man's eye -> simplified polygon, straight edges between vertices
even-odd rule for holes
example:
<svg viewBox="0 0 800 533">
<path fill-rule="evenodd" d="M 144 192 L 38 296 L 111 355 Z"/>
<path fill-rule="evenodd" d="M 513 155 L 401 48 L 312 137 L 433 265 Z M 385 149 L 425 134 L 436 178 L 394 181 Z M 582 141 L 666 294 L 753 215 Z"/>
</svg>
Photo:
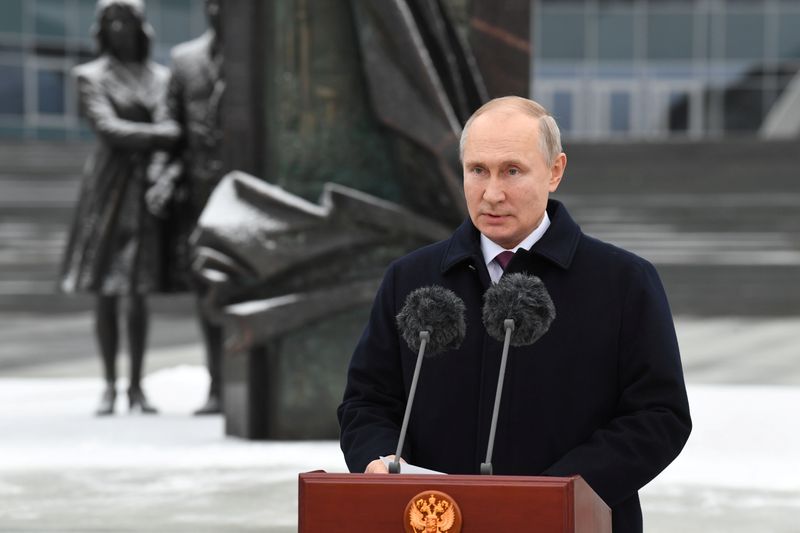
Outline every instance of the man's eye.
<svg viewBox="0 0 800 533">
<path fill-rule="evenodd" d="M 519 169 L 515 167 L 512 167 L 508 169 L 507 173 L 512 176 L 516 176 L 520 174 L 520 170 Z"/>
<path fill-rule="evenodd" d="M 482 175 L 484 171 L 485 170 L 480 167 L 473 167 L 472 169 L 472 173 L 475 175 Z"/>
</svg>

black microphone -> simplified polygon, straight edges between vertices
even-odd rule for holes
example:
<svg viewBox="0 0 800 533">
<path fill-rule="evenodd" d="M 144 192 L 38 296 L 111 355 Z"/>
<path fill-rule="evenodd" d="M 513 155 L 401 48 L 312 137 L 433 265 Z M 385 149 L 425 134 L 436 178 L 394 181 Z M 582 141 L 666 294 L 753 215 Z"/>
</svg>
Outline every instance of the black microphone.
<svg viewBox="0 0 800 533">
<path fill-rule="evenodd" d="M 555 308 L 544 284 L 538 277 L 519 273 L 503 275 L 499 281 L 485 292 L 482 316 L 487 333 L 495 339 L 503 343 L 503 349 L 489 437 L 486 459 L 480 468 L 481 474 L 492 475 L 492 466 L 491 461 L 496 431 L 496 427 L 505 374 L 509 345 L 524 346 L 532 344 L 546 333 L 555 317 Z"/>
<path fill-rule="evenodd" d="M 423 358 L 426 353 L 431 356 L 446 350 L 458 348 L 465 337 L 466 327 L 464 316 L 465 310 L 464 302 L 453 292 L 440 286 L 430 286 L 417 289 L 409 294 L 402 309 L 396 318 L 401 336 L 412 350 L 418 350 L 418 355 L 406 407 L 394 462 L 389 462 L 389 473 L 400 473 L 400 459 L 414 398 Z"/>
</svg>

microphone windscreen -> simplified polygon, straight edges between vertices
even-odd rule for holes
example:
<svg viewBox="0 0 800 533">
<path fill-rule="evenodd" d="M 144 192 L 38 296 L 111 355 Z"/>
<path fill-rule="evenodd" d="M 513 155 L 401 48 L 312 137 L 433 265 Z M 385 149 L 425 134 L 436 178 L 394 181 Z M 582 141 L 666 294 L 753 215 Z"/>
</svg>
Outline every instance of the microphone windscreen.
<svg viewBox="0 0 800 533">
<path fill-rule="evenodd" d="M 466 327 L 464 316 L 465 310 L 465 303 L 452 291 L 440 286 L 421 287 L 409 293 L 402 309 L 396 318 L 400 334 L 410 348 L 415 351 L 419 350 L 420 344 L 419 331 L 430 329 L 431 333 L 426 348 L 426 355 L 433 355 L 442 351 L 458 348 L 465 337 Z"/>
<path fill-rule="evenodd" d="M 504 342 L 505 338 L 504 320 L 512 318 L 516 324 L 509 343 L 513 346 L 525 346 L 533 343 L 546 333 L 555 317 L 555 307 L 544 284 L 538 277 L 519 273 L 515 273 L 501 276 L 500 281 L 485 292 L 482 316 L 484 324 L 489 335 L 500 342 Z"/>
</svg>

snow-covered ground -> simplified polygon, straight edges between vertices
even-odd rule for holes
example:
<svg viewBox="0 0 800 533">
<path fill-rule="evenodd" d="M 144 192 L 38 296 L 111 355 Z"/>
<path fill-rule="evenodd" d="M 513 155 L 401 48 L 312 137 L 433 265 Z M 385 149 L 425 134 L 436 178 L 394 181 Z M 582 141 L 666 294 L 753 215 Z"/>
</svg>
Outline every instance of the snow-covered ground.
<svg viewBox="0 0 800 533">
<path fill-rule="evenodd" d="M 124 393 L 118 398 L 120 416 L 101 418 L 90 416 L 100 393 L 100 380 L 84 378 L 0 378 L 0 531 L 294 531 L 296 526 L 296 474 L 308 470 L 346 471 L 336 442 L 253 442 L 224 437 L 222 417 L 192 418 L 191 411 L 202 403 L 208 380 L 202 367 L 181 366 L 157 371 L 145 380 L 146 391 L 162 413 L 158 417 L 124 414 Z M 800 531 L 800 416 L 800 386 L 690 385 L 689 390 L 695 429 L 681 457 L 641 492 L 647 532 L 796 532 Z"/>
<path fill-rule="evenodd" d="M 72 469 L 114 468 L 166 468 L 179 469 L 273 467 L 291 470 L 294 475 L 304 468 L 329 468 L 333 471 L 346 471 L 340 450 L 328 442 L 266 443 L 225 437 L 222 416 L 192 417 L 191 412 L 202 404 L 209 379 L 203 367 L 182 366 L 156 372 L 145 379 L 144 388 L 161 413 L 157 416 L 127 414 L 124 379 L 118 383 L 117 417 L 91 417 L 101 392 L 101 381 L 89 378 L 67 379 L 0 379 L 0 471 L 18 471 L 33 468 Z"/>
<path fill-rule="evenodd" d="M 690 385 L 688 389 L 694 427 L 692 435 L 681 455 L 641 492 L 647 532 L 666 532 L 685 531 L 781 533 L 800 533 L 800 448 L 800 387 L 790 386 L 707 385 Z"/>
</svg>

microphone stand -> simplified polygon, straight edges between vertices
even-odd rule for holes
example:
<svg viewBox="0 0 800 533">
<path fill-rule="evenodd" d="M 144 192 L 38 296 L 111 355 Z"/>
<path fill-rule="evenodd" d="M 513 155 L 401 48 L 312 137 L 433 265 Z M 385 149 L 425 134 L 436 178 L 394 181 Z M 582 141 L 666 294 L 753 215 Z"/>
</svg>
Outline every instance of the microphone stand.
<svg viewBox="0 0 800 533">
<path fill-rule="evenodd" d="M 481 463 L 480 470 L 481 475 L 492 475 L 493 471 L 491 462 L 496 431 L 497 422 L 504 381 L 506 367 L 511 336 L 515 328 L 515 323 L 513 319 L 505 319 L 503 324 L 505 328 L 505 337 L 502 354 L 494 405 L 486 457 L 485 463 Z"/>
<path fill-rule="evenodd" d="M 394 461 L 389 463 L 389 473 L 396 474 L 400 473 L 400 459 L 405 438 L 411 410 L 414 399 L 425 350 L 427 343 L 430 339 L 432 327 L 426 327 L 426 329 L 421 331 L 419 335 L 420 341 L 420 346 L 406 407 L 397 448 Z"/>
</svg>

